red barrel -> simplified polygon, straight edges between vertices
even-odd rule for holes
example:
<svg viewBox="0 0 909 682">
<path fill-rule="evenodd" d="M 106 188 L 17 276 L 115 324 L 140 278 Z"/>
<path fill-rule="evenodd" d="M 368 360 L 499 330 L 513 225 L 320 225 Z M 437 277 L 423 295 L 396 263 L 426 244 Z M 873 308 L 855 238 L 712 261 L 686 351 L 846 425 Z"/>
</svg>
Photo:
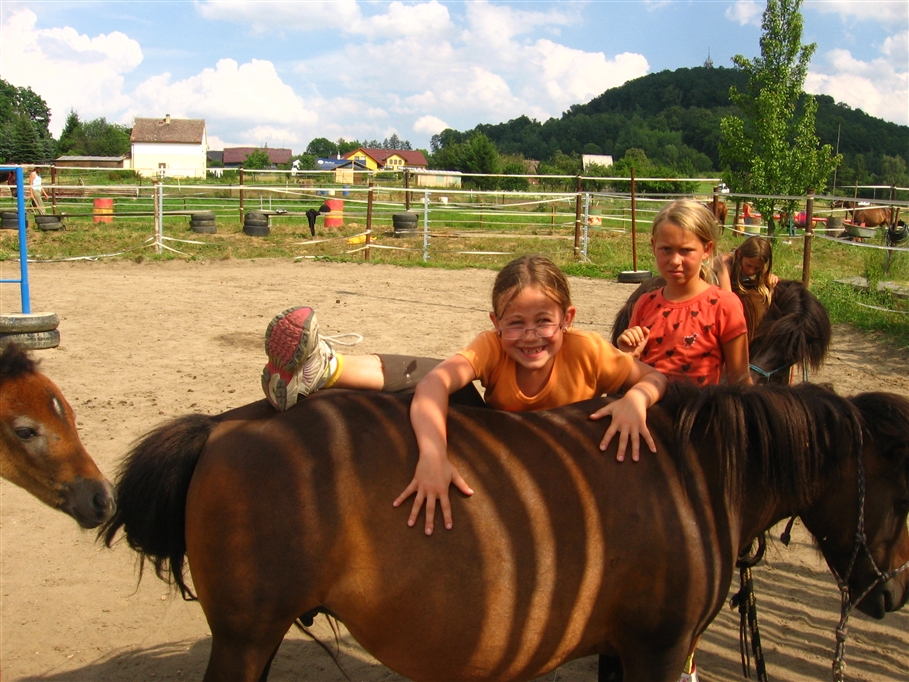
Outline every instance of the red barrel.
<svg viewBox="0 0 909 682">
<path fill-rule="evenodd" d="M 113 198 L 97 198 L 93 200 L 94 212 L 94 222 L 97 223 L 113 223 L 114 202 Z"/>
<path fill-rule="evenodd" d="M 325 227 L 341 227 L 343 224 L 343 200 L 337 199 L 327 199 L 324 203 L 331 209 L 330 213 L 326 214 L 324 221 Z"/>
</svg>

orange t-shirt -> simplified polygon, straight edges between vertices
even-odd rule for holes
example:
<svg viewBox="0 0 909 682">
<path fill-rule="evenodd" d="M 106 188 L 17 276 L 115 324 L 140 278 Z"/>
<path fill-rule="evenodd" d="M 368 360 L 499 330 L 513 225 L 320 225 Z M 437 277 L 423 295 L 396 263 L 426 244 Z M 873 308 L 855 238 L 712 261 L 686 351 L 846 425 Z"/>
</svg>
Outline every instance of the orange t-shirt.
<svg viewBox="0 0 909 682">
<path fill-rule="evenodd" d="M 620 351 L 596 333 L 569 329 L 564 332 L 563 345 L 554 359 L 551 375 L 546 385 L 537 395 L 527 396 L 517 386 L 516 363 L 504 352 L 500 338 L 495 331 L 487 331 L 480 334 L 464 349 L 458 353 L 468 360 L 485 389 L 485 400 L 491 407 L 506 411 L 527 411 L 549 409 L 615 392 L 624 384 L 633 366 L 633 357 Z"/>
<path fill-rule="evenodd" d="M 628 327 L 638 326 L 650 328 L 650 336 L 640 359 L 670 377 L 690 379 L 699 385 L 720 384 L 725 359 L 722 345 L 747 332 L 743 306 L 737 295 L 711 285 L 706 291 L 690 299 L 680 302 L 666 300 L 662 289 L 642 295 L 636 302 Z"/>
</svg>

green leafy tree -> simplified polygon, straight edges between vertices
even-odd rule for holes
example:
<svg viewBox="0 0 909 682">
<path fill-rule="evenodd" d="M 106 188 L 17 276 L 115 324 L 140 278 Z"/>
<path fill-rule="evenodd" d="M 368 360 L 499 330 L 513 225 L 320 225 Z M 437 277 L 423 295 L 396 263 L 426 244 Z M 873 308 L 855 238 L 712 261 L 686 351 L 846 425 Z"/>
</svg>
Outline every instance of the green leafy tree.
<svg viewBox="0 0 909 682">
<path fill-rule="evenodd" d="M 313 156 L 317 158 L 328 158 L 334 156 L 338 153 L 338 145 L 324 137 L 320 137 L 312 140 L 308 145 L 305 153 Z"/>
<path fill-rule="evenodd" d="M 130 152 L 130 140 L 131 126 L 109 123 L 104 117 L 82 123 L 82 132 L 86 150 L 86 154 L 94 156 L 119 156 Z"/>
<path fill-rule="evenodd" d="M 500 178 L 499 187 L 504 190 L 509 191 L 527 191 L 529 188 L 529 180 L 525 177 L 507 177 L 505 178 Z M 523 163 L 519 160 L 511 160 L 502 165 L 501 172 L 507 176 L 521 176 L 525 174 L 525 169 Z"/>
<path fill-rule="evenodd" d="M 50 118 L 50 109 L 41 97 L 27 87 L 21 89 L 0 78 L 0 156 L 2 161 L 17 163 L 32 163 L 45 161 L 54 157 L 56 145 L 48 129 Z M 30 125 L 26 126 L 19 118 L 25 118 Z M 38 141 L 32 139 L 33 134 Z M 23 161 L 15 161 L 21 157 Z"/>
<path fill-rule="evenodd" d="M 498 149 L 484 133 L 476 133 L 464 144 L 461 156 L 461 166 L 458 170 L 466 173 L 490 175 L 500 173 L 500 162 Z M 477 188 L 483 190 L 491 190 L 497 187 L 497 178 L 470 178 Z"/>
<path fill-rule="evenodd" d="M 337 143 L 338 153 L 342 155 L 342 156 L 359 148 L 368 146 L 370 145 L 362 144 L 357 140 L 347 141 L 343 138 L 340 138 Z"/>
<path fill-rule="evenodd" d="M 87 154 L 82 123 L 78 115 L 74 110 L 70 110 L 63 129 L 57 144 L 58 155 L 83 155 Z"/>
<path fill-rule="evenodd" d="M 267 152 L 263 149 L 256 149 L 246 157 L 243 163 L 243 168 L 247 170 L 259 170 L 268 168 L 272 165 Z"/>
<path fill-rule="evenodd" d="M 734 56 L 734 63 L 748 75 L 748 85 L 743 93 L 732 85 L 729 98 L 742 110 L 742 116 L 726 116 L 721 122 L 720 158 L 724 165 L 723 178 L 733 191 L 764 195 L 803 195 L 810 189 L 821 189 L 840 158 L 833 156 L 831 145 L 820 146 L 815 124 L 817 101 L 802 90 L 810 60 L 817 44 L 802 45 L 802 18 L 799 10 L 803 0 L 768 0 L 762 19 L 761 56 L 750 61 L 741 55 Z M 768 235 L 775 232 L 774 212 L 778 201 L 769 197 L 753 200 L 756 209 L 767 217 Z M 795 209 L 795 201 L 782 200 L 780 207 L 792 215 Z"/>
</svg>

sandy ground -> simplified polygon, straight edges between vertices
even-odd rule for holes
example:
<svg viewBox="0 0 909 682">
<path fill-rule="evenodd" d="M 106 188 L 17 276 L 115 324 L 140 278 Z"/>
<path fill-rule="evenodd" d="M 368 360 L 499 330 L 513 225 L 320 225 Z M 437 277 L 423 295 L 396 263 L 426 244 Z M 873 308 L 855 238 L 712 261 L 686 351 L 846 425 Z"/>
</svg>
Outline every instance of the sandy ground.
<svg viewBox="0 0 909 682">
<path fill-rule="evenodd" d="M 35 354 L 73 405 L 85 445 L 109 477 L 132 441 L 163 420 L 189 412 L 216 413 L 260 398 L 261 337 L 271 315 L 293 304 L 313 304 L 327 333 L 358 332 L 365 338 L 353 352 L 399 352 L 441 357 L 451 354 L 487 325 L 492 270 L 451 271 L 383 266 L 276 261 L 150 263 L 87 263 L 32 266 L 32 311 L 54 311 L 60 316 L 61 346 Z M 111 551 L 95 543 L 93 533 L 80 530 L 72 519 L 45 507 L 9 482 L 1 481 L 0 657 L 3 680 L 118 681 L 201 679 L 211 640 L 200 606 L 173 597 L 166 585 L 148 574 L 137 587 L 133 553 L 121 544 Z M 828 680 L 840 599 L 833 578 L 798 524 L 791 547 L 772 542 L 765 563 L 755 573 L 760 620 L 770 679 L 777 681 Z M 842 394 L 883 389 L 909 396 L 909 361 L 874 336 L 838 328 L 826 370 L 811 380 L 832 382 Z M 859 615 L 852 620 L 847 651 L 849 680 L 909 680 L 909 608 L 878 622 Z M 704 636 L 697 658 L 702 681 L 740 679 L 737 614 L 726 608 Z M 334 663 L 318 646 L 292 631 L 278 653 L 270 679 L 344 680 Z M 579 279 L 572 281 L 579 327 L 608 334 L 613 314 L 634 286 Z M 341 639 L 341 664 L 354 681 L 402 680 L 369 657 L 346 635 Z M 579 659 L 546 676 L 546 680 L 595 680 L 595 659 Z M 2 312 L 19 312 L 18 285 L 1 284 Z M 2 278 L 16 277 L 17 265 L 0 263 Z M 327 626 L 317 622 L 317 630 L 331 640 Z"/>
</svg>

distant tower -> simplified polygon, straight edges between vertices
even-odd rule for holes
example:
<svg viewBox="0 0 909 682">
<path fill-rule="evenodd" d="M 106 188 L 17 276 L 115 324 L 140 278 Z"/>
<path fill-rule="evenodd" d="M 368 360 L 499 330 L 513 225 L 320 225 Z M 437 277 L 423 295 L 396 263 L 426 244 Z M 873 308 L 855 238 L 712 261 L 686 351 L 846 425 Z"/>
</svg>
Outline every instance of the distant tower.
<svg viewBox="0 0 909 682">
<path fill-rule="evenodd" d="M 708 56 L 705 62 L 704 63 L 704 68 L 713 68 L 714 66 L 713 62 L 710 56 L 710 51 L 708 47 Z"/>
</svg>

